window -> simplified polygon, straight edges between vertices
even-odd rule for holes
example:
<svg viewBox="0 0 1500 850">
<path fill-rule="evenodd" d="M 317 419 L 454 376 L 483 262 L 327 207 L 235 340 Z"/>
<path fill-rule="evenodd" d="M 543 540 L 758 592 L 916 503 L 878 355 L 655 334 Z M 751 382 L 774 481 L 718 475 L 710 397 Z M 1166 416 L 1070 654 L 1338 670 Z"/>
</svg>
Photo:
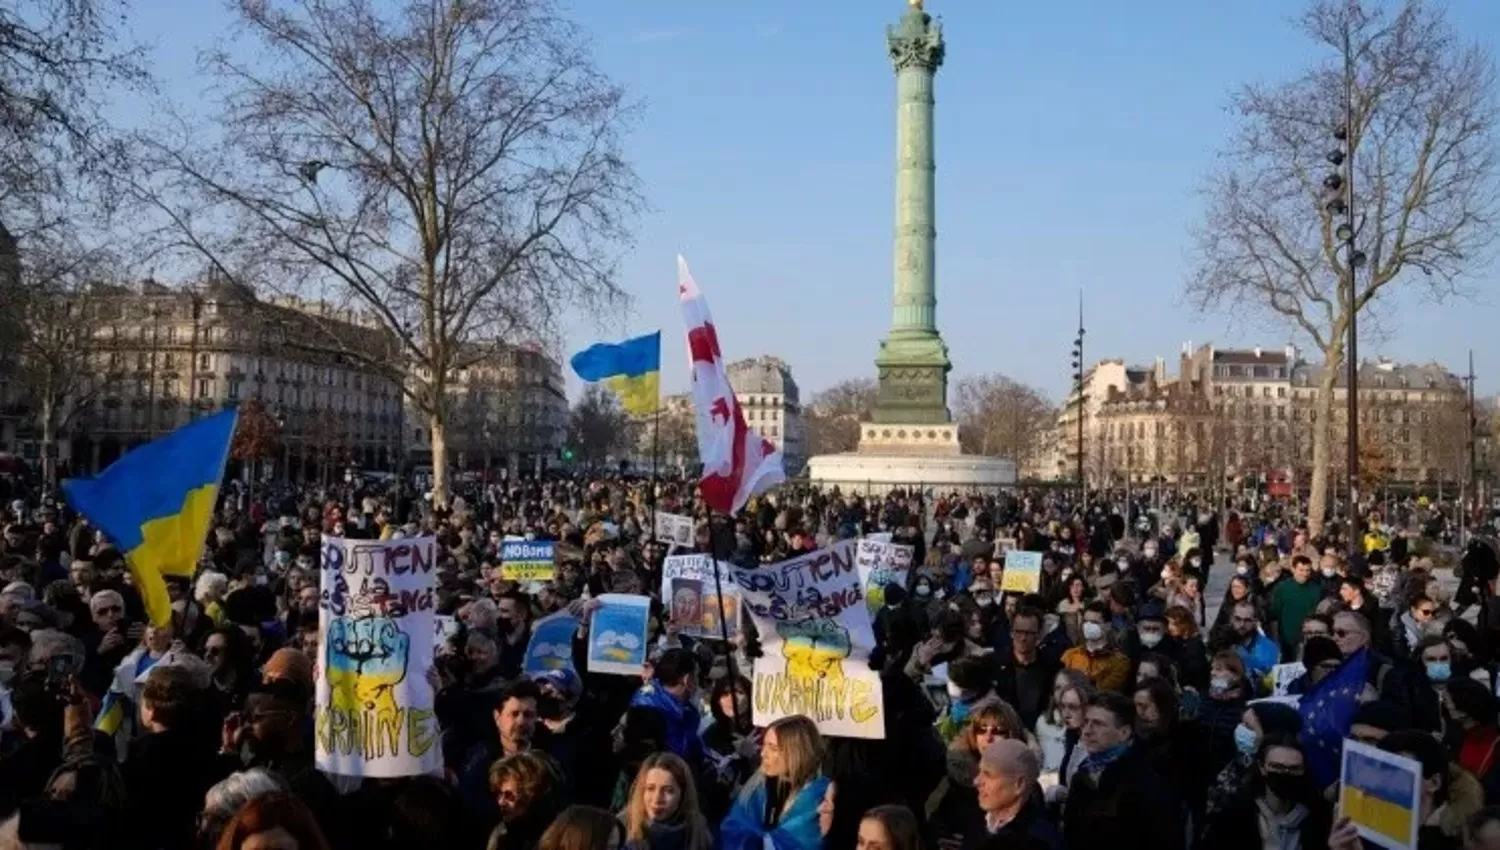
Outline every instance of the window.
<svg viewBox="0 0 1500 850">
<path fill-rule="evenodd" d="M 778 428 L 775 424 L 770 427 L 770 434 L 773 438 L 779 436 Z"/>
<path fill-rule="evenodd" d="M 1286 387 L 1277 387 L 1277 398 L 1287 398 L 1287 391 Z"/>
<path fill-rule="evenodd" d="M 240 398 L 241 386 L 241 381 L 238 377 L 228 380 L 227 393 L 228 400 L 237 400 Z"/>
<path fill-rule="evenodd" d="M 210 397 L 212 381 L 205 379 L 200 379 L 197 383 L 197 397 L 200 399 L 206 399 Z"/>
<path fill-rule="evenodd" d="M 212 356 L 206 353 L 199 356 L 199 367 L 200 371 L 210 371 L 212 368 Z"/>
</svg>

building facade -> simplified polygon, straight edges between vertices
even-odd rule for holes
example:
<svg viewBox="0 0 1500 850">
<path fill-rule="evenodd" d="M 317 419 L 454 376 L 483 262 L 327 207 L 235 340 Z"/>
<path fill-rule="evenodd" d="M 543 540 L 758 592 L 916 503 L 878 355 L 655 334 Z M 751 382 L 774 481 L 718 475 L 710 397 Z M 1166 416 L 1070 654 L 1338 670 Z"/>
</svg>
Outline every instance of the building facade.
<svg viewBox="0 0 1500 850">
<path fill-rule="evenodd" d="M 788 365 L 781 359 L 771 356 L 761 356 L 729 363 L 726 367 L 728 379 L 743 410 L 750 429 L 771 442 L 782 452 L 785 469 L 789 475 L 799 474 L 807 459 L 804 447 L 804 432 L 799 390 Z"/>
<path fill-rule="evenodd" d="M 537 344 L 499 345 L 472 365 L 459 371 L 450 385 L 446 436 L 448 464 L 458 472 L 518 475 L 537 475 L 556 462 L 566 437 L 568 410 L 565 381 L 560 362 Z M 409 458 L 414 467 L 431 467 L 432 457 L 428 417 L 407 404 Z"/>
<path fill-rule="evenodd" d="M 1222 485 L 1233 488 L 1277 484 L 1304 489 L 1312 476 L 1320 367 L 1306 362 L 1295 347 L 1235 349 L 1185 345 L 1177 377 L 1168 379 L 1160 363 L 1141 381 L 1128 369 L 1123 387 L 1108 385 L 1087 433 L 1100 449 L 1088 455 L 1090 470 L 1098 459 L 1098 481 L 1107 484 L 1146 484 L 1154 482 L 1193 487 Z M 1455 484 L 1466 476 L 1467 456 L 1467 403 L 1463 382 L 1438 364 L 1400 364 L 1381 359 L 1360 364 L 1361 468 L 1365 487 Z M 1347 439 L 1346 418 L 1347 384 L 1341 374 L 1335 382 L 1329 427 L 1331 480 L 1337 485 L 1345 478 Z M 1077 445 L 1075 431 L 1059 435 L 1059 446 Z"/>
<path fill-rule="evenodd" d="M 262 470 L 276 469 L 293 479 L 333 479 L 345 468 L 393 469 L 401 455 L 401 409 L 399 385 L 391 375 L 358 365 L 388 358 L 395 349 L 370 323 L 325 305 L 263 301 L 247 288 L 216 279 L 198 286 L 171 287 L 149 280 L 134 287 L 95 286 L 79 298 L 90 332 L 78 340 L 88 348 L 74 363 L 84 370 L 71 397 L 56 400 L 61 407 L 54 432 L 58 458 L 68 474 L 96 473 L 131 448 L 210 413 L 256 399 L 278 427 L 276 445 Z M 12 451 L 34 463 L 46 450 L 38 422 L 37 399 L 21 388 L 17 375 L 0 376 L 0 404 L 11 414 L 9 428 L 0 435 L 0 451 Z"/>
</svg>

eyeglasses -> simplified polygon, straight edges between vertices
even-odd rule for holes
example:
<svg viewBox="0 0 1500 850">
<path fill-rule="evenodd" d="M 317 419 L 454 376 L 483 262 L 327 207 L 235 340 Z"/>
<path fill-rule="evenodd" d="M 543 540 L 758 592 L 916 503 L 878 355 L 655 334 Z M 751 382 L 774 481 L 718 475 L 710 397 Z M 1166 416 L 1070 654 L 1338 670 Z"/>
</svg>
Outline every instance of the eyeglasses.
<svg viewBox="0 0 1500 850">
<path fill-rule="evenodd" d="M 1418 616 L 1430 618 L 1435 614 L 1435 608 L 1420 608 L 1415 611 Z"/>
<path fill-rule="evenodd" d="M 1355 630 L 1335 628 L 1332 633 L 1335 638 L 1343 638 L 1363 634 L 1360 632 Z"/>
<path fill-rule="evenodd" d="M 1263 772 L 1269 774 L 1291 776 L 1302 776 L 1305 772 L 1304 766 L 1300 764 L 1294 765 L 1269 762 L 1263 765 Z"/>
<path fill-rule="evenodd" d="M 124 613 L 122 606 L 107 605 L 95 609 L 95 614 L 97 615 L 120 614 Z"/>
<path fill-rule="evenodd" d="M 986 735 L 1000 737 L 1010 737 L 1009 730 L 994 726 L 976 726 L 973 731 L 977 735 Z"/>
</svg>

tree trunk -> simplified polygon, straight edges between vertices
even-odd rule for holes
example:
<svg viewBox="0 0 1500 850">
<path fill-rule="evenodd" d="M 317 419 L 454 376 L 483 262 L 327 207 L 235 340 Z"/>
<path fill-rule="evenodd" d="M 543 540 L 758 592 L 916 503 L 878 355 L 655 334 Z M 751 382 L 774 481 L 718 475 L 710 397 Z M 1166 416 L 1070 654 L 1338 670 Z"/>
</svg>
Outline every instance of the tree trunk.
<svg viewBox="0 0 1500 850">
<path fill-rule="evenodd" d="M 53 451 L 54 433 L 55 401 L 49 387 L 42 395 L 41 404 L 42 464 L 44 485 L 49 492 L 56 487 L 56 458 Z"/>
<path fill-rule="evenodd" d="M 1326 518 L 1331 456 L 1332 422 L 1332 409 L 1334 397 L 1334 388 L 1343 357 L 1342 346 L 1338 345 L 1324 354 L 1324 370 L 1321 375 L 1314 409 L 1316 420 L 1313 424 L 1313 454 L 1307 519 L 1309 538 L 1320 535 Z"/>
<path fill-rule="evenodd" d="M 432 489 L 432 503 L 433 508 L 446 507 L 448 503 L 446 424 L 441 412 L 432 412 L 428 416 L 433 470 Z"/>
</svg>

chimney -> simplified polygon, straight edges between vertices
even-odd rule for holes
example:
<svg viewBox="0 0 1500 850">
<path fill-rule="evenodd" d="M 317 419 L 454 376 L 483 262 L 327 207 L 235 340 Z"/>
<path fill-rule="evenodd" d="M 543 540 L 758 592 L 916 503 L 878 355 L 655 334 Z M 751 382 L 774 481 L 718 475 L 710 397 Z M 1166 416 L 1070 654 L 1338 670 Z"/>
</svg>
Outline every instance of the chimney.
<svg viewBox="0 0 1500 850">
<path fill-rule="evenodd" d="M 1257 346 L 1252 350 L 1256 359 L 1260 359 L 1262 356 L 1262 351 L 1261 347 Z"/>
<path fill-rule="evenodd" d="M 1289 365 L 1292 365 L 1296 363 L 1298 359 L 1298 349 L 1293 343 L 1288 342 L 1285 347 L 1285 355 Z"/>
<path fill-rule="evenodd" d="M 1159 356 L 1155 358 L 1155 363 L 1153 377 L 1156 384 L 1159 386 L 1166 384 L 1166 370 L 1164 358 Z"/>
<path fill-rule="evenodd" d="M 1181 354 L 1185 356 L 1190 353 L 1190 344 L 1187 342 L 1183 342 L 1181 349 Z"/>
</svg>

